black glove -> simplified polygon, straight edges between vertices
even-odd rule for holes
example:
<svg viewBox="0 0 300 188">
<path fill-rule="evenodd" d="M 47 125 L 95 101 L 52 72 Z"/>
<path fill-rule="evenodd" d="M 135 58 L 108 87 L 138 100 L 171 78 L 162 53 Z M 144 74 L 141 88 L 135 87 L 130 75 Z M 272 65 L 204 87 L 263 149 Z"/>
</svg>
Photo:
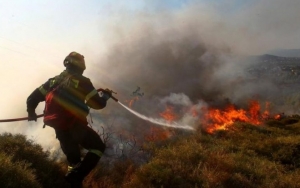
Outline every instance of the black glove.
<svg viewBox="0 0 300 188">
<path fill-rule="evenodd" d="M 104 89 L 106 90 L 102 90 L 102 92 L 100 92 L 100 97 L 104 98 L 105 100 L 109 100 L 107 99 L 111 98 L 112 94 L 112 91 L 108 89 Z"/>
<path fill-rule="evenodd" d="M 28 121 L 37 121 L 37 115 L 34 110 L 28 110 Z"/>
</svg>

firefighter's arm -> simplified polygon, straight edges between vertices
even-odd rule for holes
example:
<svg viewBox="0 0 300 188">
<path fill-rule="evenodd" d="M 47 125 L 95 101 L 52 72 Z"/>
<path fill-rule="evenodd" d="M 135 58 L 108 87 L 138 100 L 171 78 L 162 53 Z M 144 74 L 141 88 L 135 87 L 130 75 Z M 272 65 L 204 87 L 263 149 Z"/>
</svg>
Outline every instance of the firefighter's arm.
<svg viewBox="0 0 300 188">
<path fill-rule="evenodd" d="M 27 99 L 27 107 L 28 117 L 28 121 L 32 121 L 32 120 L 36 121 L 37 120 L 37 116 L 35 112 L 35 110 L 39 103 L 40 102 L 44 100 L 44 96 L 40 91 L 38 87 L 37 89 L 36 89 L 31 93 Z"/>
<path fill-rule="evenodd" d="M 95 89 L 91 91 L 86 97 L 86 104 L 90 107 L 94 109 L 101 109 L 105 107 L 108 99 L 110 98 L 106 95 L 99 95 L 98 91 Z"/>
<path fill-rule="evenodd" d="M 45 100 L 45 96 L 47 93 L 48 88 L 49 90 L 49 84 L 50 78 L 46 83 L 42 85 L 38 88 L 33 91 L 29 96 L 27 99 L 26 103 L 27 103 L 28 121 L 35 121 L 37 120 L 37 116 L 35 112 L 35 110 L 39 103 Z"/>
</svg>

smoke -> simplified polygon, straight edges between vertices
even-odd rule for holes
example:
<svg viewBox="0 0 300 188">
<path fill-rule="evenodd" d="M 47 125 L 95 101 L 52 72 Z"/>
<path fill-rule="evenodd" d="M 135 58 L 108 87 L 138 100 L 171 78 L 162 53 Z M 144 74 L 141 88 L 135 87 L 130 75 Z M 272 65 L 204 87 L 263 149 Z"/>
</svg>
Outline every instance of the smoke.
<svg viewBox="0 0 300 188">
<path fill-rule="evenodd" d="M 250 8 L 246 7 L 240 11 L 239 16 L 236 22 L 240 24 L 245 28 L 250 31 L 252 35 L 251 40 L 249 45 L 258 44 L 253 46 L 257 48 L 255 51 L 258 53 L 264 52 L 270 49 L 283 48 L 299 48 L 298 42 L 300 38 L 298 34 L 300 30 L 299 22 L 300 16 L 298 13 L 298 9 L 300 2 L 296 0 L 289 0 L 285 1 L 277 0 L 264 0 L 260 1 L 256 1 Z"/>
<path fill-rule="evenodd" d="M 210 4 L 192 3 L 170 13 L 163 10 L 151 12 L 139 12 L 133 15 L 122 12 L 122 15 L 115 15 L 107 25 L 108 32 L 103 42 L 108 45 L 104 55 L 99 58 L 99 69 L 107 73 L 94 75 L 94 79 L 113 89 L 117 90 L 120 101 L 124 102 L 129 100 L 133 91 L 139 86 L 145 95 L 133 104 L 132 108 L 139 112 L 148 116 L 158 116 L 166 107 L 166 103 L 170 103 L 174 106 L 177 113 L 181 113 L 181 118 L 185 117 L 185 123 L 190 123 L 192 127 L 199 126 L 195 120 L 187 115 L 186 108 L 200 103 L 206 106 L 222 106 L 230 101 L 239 106 L 246 107 L 249 99 L 257 99 L 263 102 L 276 98 L 275 95 L 280 94 L 279 89 L 270 79 L 258 83 L 249 81 L 249 73 L 246 71 L 250 63 L 245 60 L 247 56 L 264 54 L 265 52 L 275 48 L 298 48 L 300 21 L 296 5 L 300 5 L 300 1 L 290 0 L 285 2 L 268 0 L 264 1 L 254 1 L 239 8 L 228 7 L 227 2 L 217 7 Z M 120 129 L 128 128 L 133 133 L 141 131 L 131 125 L 146 124 L 136 120 L 128 114 L 117 107 L 107 107 L 107 111 L 129 118 L 127 124 Z"/>
<path fill-rule="evenodd" d="M 177 94 L 175 93 L 171 93 L 170 96 L 165 97 L 161 99 L 161 102 L 164 103 L 170 103 L 176 105 L 190 106 L 192 103 L 188 97 L 182 93 Z"/>
</svg>

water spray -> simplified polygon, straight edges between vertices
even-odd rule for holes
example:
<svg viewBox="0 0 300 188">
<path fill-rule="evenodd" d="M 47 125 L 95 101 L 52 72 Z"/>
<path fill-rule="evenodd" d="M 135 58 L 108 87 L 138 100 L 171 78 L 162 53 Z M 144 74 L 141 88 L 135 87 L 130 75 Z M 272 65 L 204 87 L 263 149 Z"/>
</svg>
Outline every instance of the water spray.
<svg viewBox="0 0 300 188">
<path fill-rule="evenodd" d="M 140 118 L 149 122 L 162 126 L 174 128 L 181 129 L 190 130 L 194 130 L 194 128 L 188 125 L 181 125 L 175 122 L 171 123 L 167 122 L 166 120 L 154 118 L 148 117 L 137 112 L 131 109 L 120 102 L 118 100 L 118 103 L 130 112 Z"/>
<path fill-rule="evenodd" d="M 131 109 L 125 105 L 123 104 L 117 99 L 113 96 L 112 97 L 112 93 L 117 94 L 117 93 L 113 91 L 108 89 L 105 90 L 101 89 L 96 90 L 99 92 L 102 91 L 107 91 L 111 93 L 111 98 L 115 101 L 119 103 L 120 105 L 133 114 L 142 119 L 155 124 L 162 126 L 174 128 L 181 129 L 190 130 L 194 130 L 194 128 L 188 125 L 182 125 L 175 122 L 173 122 L 171 123 L 166 121 L 166 120 L 154 118 L 148 117 L 137 112 Z"/>
</svg>

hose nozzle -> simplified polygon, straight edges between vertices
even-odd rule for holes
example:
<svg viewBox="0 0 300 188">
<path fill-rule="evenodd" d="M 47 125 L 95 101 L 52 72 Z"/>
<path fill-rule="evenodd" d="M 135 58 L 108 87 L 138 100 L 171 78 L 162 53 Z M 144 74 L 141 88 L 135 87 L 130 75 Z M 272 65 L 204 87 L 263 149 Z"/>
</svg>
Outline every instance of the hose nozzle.
<svg viewBox="0 0 300 188">
<path fill-rule="evenodd" d="M 110 93 L 110 99 L 111 97 L 114 101 L 118 102 L 118 99 L 111 95 L 114 93 L 114 94 L 118 94 L 112 90 L 108 89 L 109 88 L 105 89 L 100 88 L 96 90 L 99 92 L 100 91 Z"/>
</svg>

